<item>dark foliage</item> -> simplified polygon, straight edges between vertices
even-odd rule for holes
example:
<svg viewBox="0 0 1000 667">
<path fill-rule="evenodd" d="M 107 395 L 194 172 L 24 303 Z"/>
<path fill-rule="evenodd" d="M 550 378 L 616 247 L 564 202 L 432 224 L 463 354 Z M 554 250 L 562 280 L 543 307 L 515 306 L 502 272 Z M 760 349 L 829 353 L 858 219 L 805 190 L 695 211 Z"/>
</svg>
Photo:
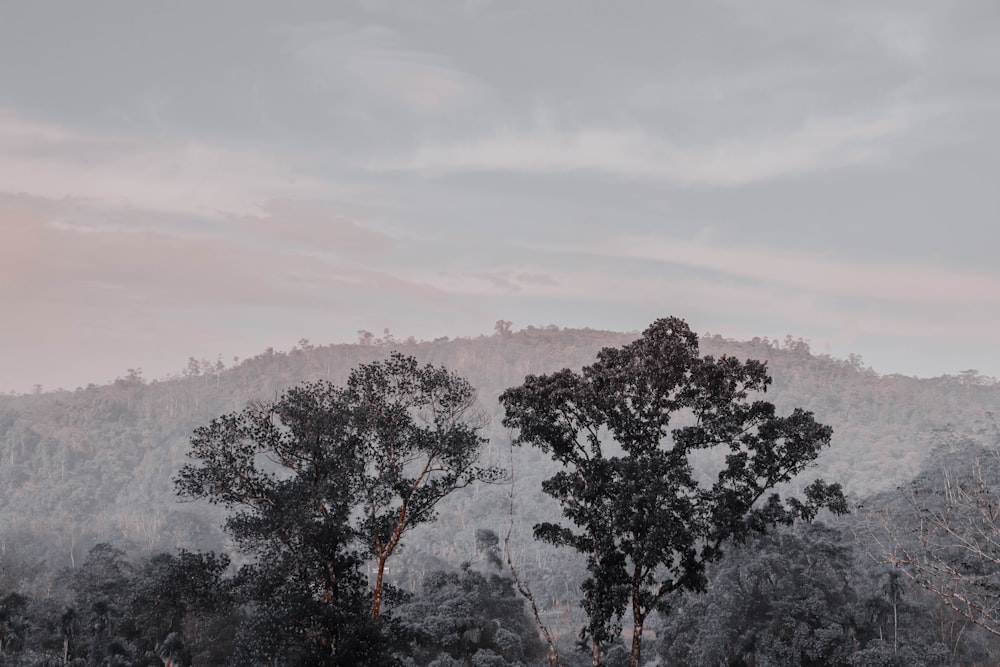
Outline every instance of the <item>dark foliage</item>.
<svg viewBox="0 0 1000 667">
<path fill-rule="evenodd" d="M 521 598 L 514 592 L 513 581 L 494 572 L 480 573 L 464 563 L 458 572 L 435 571 L 427 577 L 420 595 L 414 601 L 399 607 L 399 615 L 410 627 L 412 642 L 406 652 L 413 664 L 419 667 L 468 664 L 524 666 L 541 664 L 545 654 L 533 622 L 526 612 Z"/>
<path fill-rule="evenodd" d="M 806 468 L 830 442 L 832 429 L 816 422 L 811 413 L 796 408 L 788 417 L 777 416 L 774 405 L 756 397 L 771 384 L 764 362 L 699 356 L 698 338 L 681 319 L 669 318 L 652 323 L 639 340 L 622 347 L 600 350 L 596 362 L 577 373 L 567 369 L 547 375 L 526 377 L 524 384 L 502 393 L 506 426 L 518 429 L 517 443 L 535 445 L 564 467 L 542 485 L 546 493 L 558 500 L 571 526 L 546 522 L 535 526 L 536 537 L 553 544 L 569 546 L 586 556 L 588 576 L 583 585 L 583 605 L 589 620 L 584 632 L 592 639 L 594 666 L 600 662 L 600 647 L 619 635 L 625 610 L 631 611 L 633 630 L 631 665 L 638 667 L 644 621 L 675 589 L 703 590 L 706 565 L 721 556 L 723 544 L 799 518 L 812 519 L 821 506 L 846 511 L 840 487 L 817 481 L 805 489 L 805 498 L 783 501 L 772 490 Z M 726 451 L 725 460 L 713 481 L 705 485 L 694 473 L 692 455 L 715 447 Z"/>
<path fill-rule="evenodd" d="M 195 599 L 179 604 L 170 600 L 171 577 L 181 576 L 156 551 L 184 560 L 178 549 L 222 550 L 224 509 L 176 502 L 172 479 L 190 447 L 190 431 L 214 417 L 274 397 L 297 383 L 327 380 L 344 385 L 353 367 L 386 359 L 395 348 L 424 362 L 445 365 L 471 380 L 494 421 L 480 432 L 494 441 L 484 447 L 484 459 L 507 461 L 507 439 L 494 398 L 529 374 L 549 373 L 590 363 L 600 348 L 628 344 L 638 334 L 530 327 L 518 331 L 502 322 L 494 336 L 426 342 L 369 336 L 366 345 L 311 345 L 304 341 L 287 353 L 268 350 L 254 358 L 229 364 L 194 360 L 178 375 L 147 382 L 136 369 L 108 385 L 0 398 L 0 601 L 12 594 L 3 617 L 2 663 L 13 665 L 63 664 L 65 638 L 81 665 L 91 660 L 96 598 L 108 600 L 107 660 L 157 665 L 157 651 L 184 608 L 179 636 L 195 664 L 222 665 L 233 656 L 236 628 L 259 607 L 238 602 L 241 592 L 220 590 L 219 609 L 209 611 Z M 719 358 L 761 359 L 774 379 L 766 394 L 781 415 L 801 404 L 815 410 L 817 420 L 835 427 L 834 446 L 818 459 L 817 474 L 844 481 L 863 509 L 858 517 L 881 522 L 867 511 L 888 506 L 888 517 L 903 545 L 920 557 L 915 538 L 921 517 L 946 518 L 966 535 L 996 536 L 994 518 L 981 512 L 991 504 L 946 504 L 946 489 L 970 497 L 995 495 L 989 453 L 964 441 L 986 443 L 983 413 L 997 408 L 1000 384 L 973 371 L 930 379 L 879 375 L 854 356 L 843 361 L 813 352 L 802 339 L 736 341 L 704 335 L 698 341 L 701 352 Z M 934 644 L 946 646 L 953 665 L 992 665 L 1000 651 L 974 624 L 907 580 L 895 606 L 876 593 L 889 583 L 885 570 L 862 557 L 852 565 L 851 585 L 876 620 L 855 655 L 871 656 L 870 664 L 898 664 L 907 655 L 931 661 Z M 585 556 L 534 539 L 521 526 L 558 522 L 559 506 L 540 486 L 559 469 L 540 449 L 518 448 L 512 458 L 518 471 L 517 514 L 511 545 L 519 569 L 532 584 L 544 619 L 552 625 L 559 647 L 572 643 L 572 629 L 587 621 L 574 602 L 586 573 Z M 472 558 L 477 528 L 507 529 L 507 488 L 470 484 L 433 507 L 438 520 L 421 524 L 392 555 L 385 579 L 418 596 L 431 574 Z M 74 572 L 84 578 L 88 550 L 106 542 L 130 555 L 106 572 L 113 585 L 73 586 Z M 978 588 L 987 604 L 997 569 L 979 555 L 956 560 L 947 547 L 932 550 L 987 585 Z M 694 479 L 711 480 L 725 464 L 726 451 L 703 450 L 691 459 Z M 408 618 L 382 616 L 383 634 L 397 635 Z M 857 552 L 877 551 L 868 529 L 859 529 Z M 617 644 L 601 656 L 608 665 L 629 653 Z M 875 500 L 858 496 L 899 485 L 906 485 Z M 371 615 L 370 589 L 359 605 L 362 615 Z M 358 540 L 358 556 L 367 561 L 372 551 Z M 787 491 L 802 498 L 802 487 L 793 479 Z M 960 591 L 970 592 L 969 582 L 952 579 Z M 926 533 L 929 547 L 943 533 Z M 649 630 L 662 634 L 653 615 Z M 893 611 L 899 635 L 894 648 Z M 709 596 L 715 576 L 707 571 Z"/>
<path fill-rule="evenodd" d="M 237 587 L 249 614 L 240 636 L 237 663 L 281 658 L 294 664 L 377 664 L 389 660 L 384 627 L 380 629 L 386 563 L 407 531 L 434 518 L 435 505 L 448 494 L 479 479 L 492 480 L 498 473 L 476 464 L 482 442 L 475 425 L 464 421 L 475 400 L 470 384 L 441 368 L 420 365 L 412 358 L 394 354 L 386 361 L 361 366 L 352 372 L 344 388 L 323 381 L 289 390 L 273 403 L 256 404 L 240 412 L 218 418 L 194 433 L 191 456 L 199 463 L 183 467 L 176 482 L 181 495 L 207 499 L 231 510 L 226 525 L 241 550 L 256 559 L 241 570 Z M 377 567 L 373 591 L 360 570 L 365 557 L 373 557 Z M 370 613 L 363 612 L 366 597 L 370 596 Z"/>
</svg>

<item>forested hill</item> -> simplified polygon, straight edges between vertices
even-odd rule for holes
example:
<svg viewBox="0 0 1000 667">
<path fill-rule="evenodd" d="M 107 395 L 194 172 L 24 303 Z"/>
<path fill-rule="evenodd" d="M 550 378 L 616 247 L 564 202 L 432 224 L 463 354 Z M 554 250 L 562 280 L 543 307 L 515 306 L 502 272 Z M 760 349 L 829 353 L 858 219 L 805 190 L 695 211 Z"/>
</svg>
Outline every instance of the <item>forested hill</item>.
<svg viewBox="0 0 1000 667">
<path fill-rule="evenodd" d="M 590 364 L 600 347 L 623 345 L 639 334 L 533 327 L 517 332 L 499 326 L 497 334 L 477 338 L 420 342 L 366 337 L 360 344 L 314 346 L 305 341 L 288 353 L 269 351 L 233 366 L 194 360 L 180 376 L 148 382 L 134 371 L 108 385 L 30 395 L 0 397 L 0 525 L 4 549 L 44 542 L 49 566 L 71 565 L 98 541 L 109 541 L 131 549 L 223 548 L 219 515 L 206 506 L 177 502 L 172 480 L 185 459 L 192 430 L 219 415 L 240 409 L 253 399 L 271 400 L 285 388 L 303 381 L 326 379 L 342 383 L 352 366 L 384 358 L 394 349 L 457 372 L 478 388 L 481 406 L 492 419 L 485 432 L 491 439 L 490 457 L 507 464 L 510 436 L 502 426 L 497 396 L 508 387 L 521 383 L 525 375 Z M 846 361 L 813 354 L 802 340 L 738 342 L 716 336 L 702 338 L 702 354 L 766 359 L 774 381 L 768 396 L 783 412 L 800 405 L 836 429 L 832 447 L 822 455 L 815 472 L 830 481 L 839 481 L 857 497 L 909 480 L 944 431 L 974 434 L 986 427 L 987 413 L 1000 403 L 1000 385 L 971 372 L 931 379 L 879 375 L 855 358 Z M 428 536 L 427 552 L 453 563 L 460 560 L 462 545 L 479 525 L 501 530 L 507 519 L 507 489 L 470 490 L 442 510 L 442 519 Z M 514 451 L 518 480 L 518 509 L 527 523 L 548 512 L 537 486 L 548 470 L 543 457 L 533 451 Z"/>
</svg>

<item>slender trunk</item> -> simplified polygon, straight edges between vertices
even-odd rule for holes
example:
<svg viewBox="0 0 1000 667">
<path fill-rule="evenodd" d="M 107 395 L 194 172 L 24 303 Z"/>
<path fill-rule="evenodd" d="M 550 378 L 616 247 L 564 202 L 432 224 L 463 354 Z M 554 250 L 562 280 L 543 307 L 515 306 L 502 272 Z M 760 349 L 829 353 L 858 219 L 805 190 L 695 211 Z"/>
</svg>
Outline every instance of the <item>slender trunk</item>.
<svg viewBox="0 0 1000 667">
<path fill-rule="evenodd" d="M 549 648 L 547 660 L 548 667 L 563 667 L 552 635 L 548 627 L 542 622 L 539 610 L 532 592 L 527 582 L 523 581 L 514 565 L 510 548 L 510 541 L 514 523 L 514 475 L 513 442 L 510 446 L 510 454 L 511 484 L 508 495 L 509 499 L 509 519 L 507 531 L 504 540 L 504 555 L 517 590 L 529 603 L 537 627 L 542 634 Z"/>
<path fill-rule="evenodd" d="M 894 643 L 894 655 L 896 655 L 898 651 L 898 634 L 897 611 L 897 605 L 894 601 L 893 605 Z"/>
<path fill-rule="evenodd" d="M 631 585 L 631 599 L 633 622 L 632 644 L 630 658 L 630 667 L 639 667 L 641 655 L 641 643 L 644 623 L 648 610 L 643 610 L 640 601 L 640 583 L 642 579 L 642 571 L 639 563 L 634 563 Z M 633 533 L 633 541 L 639 543 L 639 536 Z"/>
<path fill-rule="evenodd" d="M 630 667 L 639 667 L 641 656 L 641 646 L 643 629 L 645 617 L 646 616 L 634 613 L 633 633 L 630 660 Z"/>
<path fill-rule="evenodd" d="M 405 528 L 409 502 L 416 490 L 427 476 L 437 454 L 431 454 L 419 475 L 411 485 L 408 492 L 402 499 L 396 525 L 388 542 L 383 548 L 379 547 L 378 535 L 375 536 L 378 561 L 376 583 L 373 597 L 372 612 L 373 623 L 378 624 L 380 612 L 385 564 L 387 560 L 391 555 L 399 542 Z M 372 514 L 374 520 L 375 515 L 373 507 Z"/>
<path fill-rule="evenodd" d="M 596 638 L 592 638 L 592 667 L 600 667 L 601 663 L 601 657 L 600 642 Z"/>
<path fill-rule="evenodd" d="M 383 586 L 385 563 L 390 552 L 385 552 L 383 556 L 379 558 L 378 563 L 376 581 L 373 598 L 372 613 L 372 619 L 377 624 L 379 619 Z"/>
</svg>

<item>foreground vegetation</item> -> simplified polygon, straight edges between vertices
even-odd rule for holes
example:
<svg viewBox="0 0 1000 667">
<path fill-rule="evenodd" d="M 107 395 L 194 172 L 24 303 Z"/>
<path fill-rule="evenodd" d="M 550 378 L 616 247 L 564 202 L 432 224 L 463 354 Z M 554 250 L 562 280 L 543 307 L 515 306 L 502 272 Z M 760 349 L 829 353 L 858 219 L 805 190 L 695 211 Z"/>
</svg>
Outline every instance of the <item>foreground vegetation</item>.
<svg viewBox="0 0 1000 667">
<path fill-rule="evenodd" d="M 366 345 L 314 348 L 304 341 L 289 355 L 268 354 L 234 368 L 194 362 L 183 378 L 147 384 L 137 371 L 109 386 L 0 400 L 3 472 L 8 485 L 0 567 L 0 646 L 5 664 L 255 664 L 544 664 L 639 664 L 643 658 L 684 665 L 987 665 L 997 625 L 991 602 L 997 568 L 989 541 L 995 539 L 996 439 L 986 410 L 998 397 L 996 385 L 972 373 L 930 381 L 879 377 L 855 359 L 842 362 L 812 355 L 802 341 L 740 343 L 692 336 L 679 320 L 662 320 L 640 337 L 592 332 L 499 329 L 489 339 L 423 344 L 368 339 Z M 792 476 L 816 458 L 823 475 L 857 469 L 838 448 L 892 473 L 903 485 L 887 489 L 878 468 L 841 477 L 852 494 L 850 515 L 818 514 L 820 506 L 847 509 L 836 487 Z M 217 501 L 217 511 L 171 501 L 175 476 L 183 496 Z M 503 420 L 487 399 L 505 387 Z M 793 501 L 758 503 L 773 486 Z M 535 620 L 550 630 L 551 648 L 541 644 Z M 816 417 L 793 410 L 813 398 Z M 530 583 L 533 607 L 514 591 Z M 739 360 L 757 349 L 767 364 Z M 574 635 L 582 627 L 585 650 L 576 651 Z M 213 529 L 226 521 L 229 539 Z M 601 344 L 614 345 L 592 362 Z M 284 391 L 303 378 L 314 383 Z M 177 454 L 194 453 L 186 467 Z"/>
</svg>

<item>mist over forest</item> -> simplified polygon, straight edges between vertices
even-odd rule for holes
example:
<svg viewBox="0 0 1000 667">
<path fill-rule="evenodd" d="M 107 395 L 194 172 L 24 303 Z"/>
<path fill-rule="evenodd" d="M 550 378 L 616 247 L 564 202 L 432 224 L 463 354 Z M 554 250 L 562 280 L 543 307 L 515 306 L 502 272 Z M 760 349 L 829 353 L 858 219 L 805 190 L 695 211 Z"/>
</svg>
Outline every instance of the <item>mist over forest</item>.
<svg viewBox="0 0 1000 667">
<path fill-rule="evenodd" d="M 0 596 L 4 664 L 166 664 L 173 649 L 177 664 L 223 664 L 237 655 L 250 662 L 264 658 L 239 647 L 249 612 L 226 580 L 255 559 L 223 530 L 227 510 L 218 504 L 179 498 L 175 481 L 191 450 L 192 433 L 218 417 L 277 400 L 287 389 L 323 380 L 341 386 L 358 366 L 381 363 L 396 354 L 449 370 L 475 388 L 477 424 L 484 439 L 479 465 L 505 471 L 501 480 L 463 485 L 436 504 L 436 516 L 407 533 L 385 573 L 392 592 L 385 604 L 401 627 L 434 617 L 419 646 L 401 651 L 412 664 L 545 664 L 548 654 L 527 601 L 517 593 L 506 555 L 525 584 L 564 664 L 591 664 L 591 654 L 575 645 L 588 617 L 579 604 L 587 567 L 581 554 L 532 537 L 533 525 L 560 520 L 560 506 L 541 487 L 561 466 L 535 447 L 514 445 L 516 430 L 505 426 L 500 394 L 533 376 L 592 365 L 599 350 L 629 345 L 639 334 L 552 327 L 515 330 L 500 321 L 493 335 L 419 342 L 361 332 L 357 345 L 314 345 L 304 339 L 289 352 L 268 351 L 232 364 L 193 359 L 172 377 L 148 381 L 137 368 L 102 386 L 0 397 Z M 782 415 L 803 407 L 834 432 L 813 465 L 778 490 L 794 497 L 818 478 L 843 485 L 848 513 L 820 512 L 812 522 L 798 520 L 730 545 L 721 559 L 710 562 L 704 592 L 679 591 L 646 624 L 642 638 L 644 664 L 681 665 L 825 664 L 876 665 L 988 665 L 996 649 L 997 614 L 993 606 L 950 602 L 993 590 L 995 539 L 978 508 L 997 500 L 997 429 L 993 412 L 1000 398 L 1000 383 L 973 371 L 931 379 L 879 374 L 854 355 L 845 360 L 814 353 L 802 339 L 738 341 L 705 334 L 697 339 L 701 356 L 762 361 L 773 382 L 763 395 Z M 968 553 L 948 559 L 953 582 L 930 578 L 920 568 L 935 551 L 934 518 L 981 548 L 974 563 Z M 605 643 L 600 664 L 628 664 L 629 624 Z M 693 457 L 695 477 L 713 475 L 725 454 L 711 450 Z M 471 641 L 469 628 L 507 627 L 505 640 Z M 167 585 L 194 575 L 216 583 L 174 590 Z M 150 615 L 149 596 L 172 601 L 171 611 Z M 972 511 L 959 501 L 979 488 Z M 282 664 L 312 664 L 288 653 Z M 456 618 L 434 616 L 447 607 Z"/>
</svg>

